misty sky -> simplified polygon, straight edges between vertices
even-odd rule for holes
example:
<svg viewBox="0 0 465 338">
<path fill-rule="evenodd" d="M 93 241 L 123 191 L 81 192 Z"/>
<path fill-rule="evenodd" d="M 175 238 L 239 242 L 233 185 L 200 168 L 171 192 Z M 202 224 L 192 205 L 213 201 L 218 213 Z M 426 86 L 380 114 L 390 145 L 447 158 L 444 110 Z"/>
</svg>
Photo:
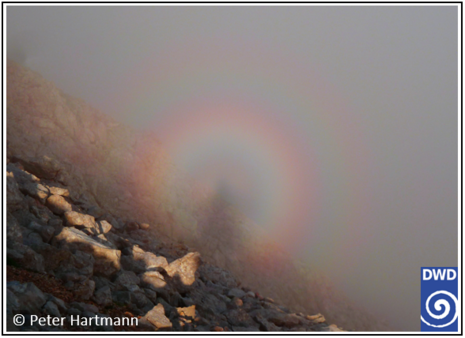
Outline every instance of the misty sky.
<svg viewBox="0 0 465 338">
<path fill-rule="evenodd" d="M 280 238 L 294 254 L 328 273 L 353 300 L 392 321 L 399 330 L 420 330 L 420 266 L 457 266 L 457 187 L 458 143 L 457 46 L 458 12 L 455 6 L 250 6 L 102 7 L 8 6 L 7 11 L 7 56 L 40 73 L 67 93 L 82 98 L 102 111 L 125 123 L 157 132 L 179 165 L 207 184 L 228 184 L 231 200 L 260 225 Z"/>
</svg>

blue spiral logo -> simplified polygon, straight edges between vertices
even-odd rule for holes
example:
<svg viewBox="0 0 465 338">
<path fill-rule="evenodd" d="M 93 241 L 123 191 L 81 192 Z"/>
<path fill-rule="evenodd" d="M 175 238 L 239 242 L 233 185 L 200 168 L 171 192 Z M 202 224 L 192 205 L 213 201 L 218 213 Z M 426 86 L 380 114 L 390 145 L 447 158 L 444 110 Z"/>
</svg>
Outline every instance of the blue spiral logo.
<svg viewBox="0 0 465 338">
<path fill-rule="evenodd" d="M 425 305 L 426 310 L 428 314 L 431 318 L 435 320 L 434 324 L 430 323 L 421 316 L 422 321 L 429 326 L 437 328 L 441 328 L 446 327 L 453 323 L 458 318 L 457 310 L 458 300 L 453 294 L 449 292 L 444 290 L 440 290 L 433 293 L 427 298 Z M 433 313 L 430 303 L 434 296 L 435 299 L 433 305 L 435 313 Z M 445 323 L 442 323 L 447 320 L 452 317 L 452 319 Z"/>
</svg>

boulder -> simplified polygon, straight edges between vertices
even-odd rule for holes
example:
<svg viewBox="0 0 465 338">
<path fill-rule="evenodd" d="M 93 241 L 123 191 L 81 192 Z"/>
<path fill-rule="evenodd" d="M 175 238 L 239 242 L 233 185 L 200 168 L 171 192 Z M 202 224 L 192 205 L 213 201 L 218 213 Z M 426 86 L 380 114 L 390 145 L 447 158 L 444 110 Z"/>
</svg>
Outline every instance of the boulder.
<svg viewBox="0 0 465 338">
<path fill-rule="evenodd" d="M 48 189 L 43 185 L 39 183 L 35 182 L 28 182 L 26 183 L 20 187 L 20 190 L 24 193 L 38 200 L 43 204 L 45 204 L 46 200 L 50 193 Z"/>
<path fill-rule="evenodd" d="M 41 290 L 34 285 L 36 284 L 29 282 L 23 284 L 16 281 L 11 282 L 7 282 L 7 289 L 14 293 L 18 301 L 19 305 L 18 313 L 25 314 L 35 314 L 40 313 L 41 308 L 46 304 L 47 298 Z"/>
<path fill-rule="evenodd" d="M 70 226 L 79 227 L 92 228 L 96 228 L 95 218 L 94 217 L 90 215 L 84 214 L 74 211 L 65 211 L 64 216 L 66 221 L 66 225 Z"/>
<path fill-rule="evenodd" d="M 43 257 L 28 246 L 20 243 L 13 243 L 13 245 L 7 248 L 7 258 L 10 263 L 29 270 L 42 273 L 45 273 L 44 265 L 44 261 Z"/>
<path fill-rule="evenodd" d="M 75 250 L 79 250 L 92 254 L 95 260 L 94 269 L 94 274 L 98 276 L 107 277 L 107 278 L 112 276 L 121 269 L 120 261 L 121 253 L 119 250 L 113 249 L 105 245 L 94 240 L 75 228 L 63 228 L 61 232 L 52 240 L 59 248 L 67 248 L 72 251 Z"/>
<path fill-rule="evenodd" d="M 109 286 L 105 286 L 95 291 L 94 295 L 92 299 L 99 305 L 103 306 L 104 307 L 109 305 L 113 302 L 111 290 Z"/>
<path fill-rule="evenodd" d="M 54 213 L 58 215 L 63 215 L 64 213 L 68 211 L 72 211 L 72 207 L 71 204 L 66 201 L 62 196 L 56 195 L 52 195 L 47 198 L 46 202 L 46 206 Z"/>
<path fill-rule="evenodd" d="M 50 220 L 55 219 L 59 219 L 46 207 L 41 205 L 35 206 L 37 205 L 32 205 L 29 209 L 32 214 L 38 219 L 39 223 L 47 224 Z"/>
<path fill-rule="evenodd" d="M 140 282 L 140 278 L 132 271 L 127 271 L 121 270 L 114 282 L 115 285 L 117 289 L 121 290 L 125 290 L 129 289 L 131 285 L 138 285 Z"/>
<path fill-rule="evenodd" d="M 183 257 L 176 260 L 170 263 L 165 269 L 168 275 L 173 279 L 175 286 L 179 292 L 186 292 L 195 281 L 195 274 L 202 262 L 200 256 L 199 252 L 191 252 Z"/>
<path fill-rule="evenodd" d="M 48 243 L 53 236 L 55 231 L 53 227 L 51 226 L 42 225 L 38 223 L 33 221 L 34 222 L 29 223 L 28 228 L 33 231 L 39 234 L 42 238 L 43 242 Z"/>
</svg>

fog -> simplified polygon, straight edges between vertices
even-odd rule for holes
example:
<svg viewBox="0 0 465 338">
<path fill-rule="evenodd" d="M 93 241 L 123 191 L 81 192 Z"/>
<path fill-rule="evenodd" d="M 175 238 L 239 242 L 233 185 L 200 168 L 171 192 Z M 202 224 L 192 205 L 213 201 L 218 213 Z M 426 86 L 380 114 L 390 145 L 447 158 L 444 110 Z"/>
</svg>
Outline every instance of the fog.
<svg viewBox="0 0 465 338">
<path fill-rule="evenodd" d="M 458 101 L 457 72 L 458 6 L 312 6 L 9 6 L 7 10 L 7 56 L 38 72 L 69 94 L 82 98 L 103 112 L 137 128 L 154 130 L 180 166 L 206 185 L 225 187 L 227 199 L 287 247 L 292 254 L 326 273 L 349 298 L 388 320 L 396 330 L 420 330 L 420 268 L 424 266 L 458 266 Z"/>
</svg>

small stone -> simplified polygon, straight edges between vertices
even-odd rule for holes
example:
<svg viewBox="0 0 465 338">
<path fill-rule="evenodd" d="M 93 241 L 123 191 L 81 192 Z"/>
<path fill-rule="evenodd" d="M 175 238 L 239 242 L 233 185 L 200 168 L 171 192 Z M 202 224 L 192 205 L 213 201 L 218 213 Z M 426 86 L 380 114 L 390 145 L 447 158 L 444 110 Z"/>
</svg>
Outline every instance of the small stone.
<svg viewBox="0 0 465 338">
<path fill-rule="evenodd" d="M 234 304 L 239 307 L 243 305 L 243 301 L 240 298 L 234 297 L 232 301 L 233 303 Z"/>
<path fill-rule="evenodd" d="M 172 324 L 169 319 L 165 316 L 165 312 L 164 308 L 162 304 L 158 304 L 143 317 L 142 316 L 142 320 L 145 320 L 152 324 L 155 328 L 160 329 L 167 329 L 172 328 Z"/>
<path fill-rule="evenodd" d="M 253 298 L 255 298 L 255 293 L 252 291 L 248 291 L 246 294 L 246 296 Z"/>
<path fill-rule="evenodd" d="M 307 315 L 305 318 L 311 321 L 316 324 L 318 323 L 322 323 L 326 321 L 324 316 L 321 314 L 319 313 L 315 315 Z"/>
<path fill-rule="evenodd" d="M 149 225 L 148 223 L 141 223 L 139 227 L 140 227 L 141 230 L 148 230 L 150 226 Z"/>
</svg>

